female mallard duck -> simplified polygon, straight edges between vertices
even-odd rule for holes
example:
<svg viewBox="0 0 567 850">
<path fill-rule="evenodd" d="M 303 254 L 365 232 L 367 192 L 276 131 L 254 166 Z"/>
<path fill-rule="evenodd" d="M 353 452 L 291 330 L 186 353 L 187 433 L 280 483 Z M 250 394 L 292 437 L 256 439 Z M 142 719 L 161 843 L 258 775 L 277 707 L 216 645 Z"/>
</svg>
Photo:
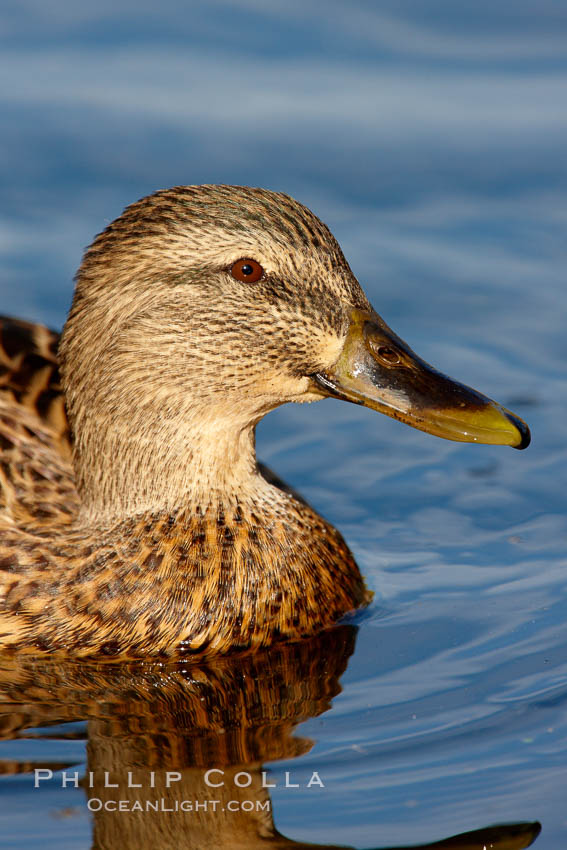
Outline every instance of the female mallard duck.
<svg viewBox="0 0 567 850">
<path fill-rule="evenodd" d="M 530 432 L 520 419 L 474 391 L 441 375 L 419 359 L 373 310 L 331 233 L 310 211 L 286 195 L 246 187 L 200 186 L 163 190 L 132 205 L 91 244 L 79 269 L 72 307 L 56 355 L 57 336 L 43 327 L 5 320 L 3 328 L 4 385 L 0 394 L 0 648 L 20 650 L 134 656 L 183 652 L 220 652 L 306 636 L 324 629 L 369 600 L 362 577 L 340 534 L 256 462 L 253 431 L 264 414 L 287 401 L 308 402 L 330 396 L 360 403 L 443 438 L 526 447 Z"/>
</svg>

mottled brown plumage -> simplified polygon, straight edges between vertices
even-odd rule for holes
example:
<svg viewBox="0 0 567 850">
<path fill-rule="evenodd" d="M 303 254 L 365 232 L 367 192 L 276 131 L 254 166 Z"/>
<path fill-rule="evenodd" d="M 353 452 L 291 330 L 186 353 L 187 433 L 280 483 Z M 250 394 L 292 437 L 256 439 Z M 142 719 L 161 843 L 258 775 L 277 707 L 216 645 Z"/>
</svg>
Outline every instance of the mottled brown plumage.
<svg viewBox="0 0 567 850">
<path fill-rule="evenodd" d="M 331 395 L 365 405 L 445 438 L 525 447 L 530 440 L 527 426 L 500 406 L 431 369 L 375 314 L 331 233 L 310 211 L 286 195 L 245 187 L 203 186 L 166 189 L 133 204 L 91 244 L 79 269 L 72 305 L 56 356 L 56 335 L 41 327 L 5 319 L 2 329 L 0 408 L 0 647 L 17 650 L 137 656 L 180 652 L 215 653 L 315 635 L 370 598 L 352 556 L 339 533 L 256 462 L 253 430 L 265 413 L 286 402 L 309 402 Z"/>
<path fill-rule="evenodd" d="M 368 599 L 358 568 L 339 533 L 284 487 L 270 483 L 255 462 L 253 430 L 261 415 L 285 401 L 316 400 L 307 376 L 337 359 L 352 306 L 369 306 L 334 238 L 315 216 L 288 197 L 261 190 L 233 187 L 183 187 L 160 192 L 131 206 L 89 247 L 78 274 L 75 296 L 61 345 L 61 368 L 74 444 L 74 470 L 57 366 L 56 335 L 41 327 L 5 319 L 2 329 L 4 378 L 0 396 L 2 438 L 0 507 L 0 646 L 7 648 L 115 655 L 171 654 L 180 650 L 220 652 L 306 636 L 329 626 Z M 237 259 L 251 256 L 264 264 L 265 280 L 248 285 L 233 280 L 227 270 Z"/>
</svg>

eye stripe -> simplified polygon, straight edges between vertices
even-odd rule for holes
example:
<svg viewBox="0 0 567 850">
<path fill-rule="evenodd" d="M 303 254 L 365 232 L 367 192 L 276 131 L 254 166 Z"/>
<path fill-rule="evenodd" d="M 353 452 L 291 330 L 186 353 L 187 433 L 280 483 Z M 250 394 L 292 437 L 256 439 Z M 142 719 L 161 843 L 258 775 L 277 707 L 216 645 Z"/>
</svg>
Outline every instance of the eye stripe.
<svg viewBox="0 0 567 850">
<path fill-rule="evenodd" d="M 230 270 L 232 277 L 239 281 L 246 283 L 255 283 L 264 275 L 264 271 L 261 265 L 256 260 L 245 258 L 234 263 Z"/>
</svg>

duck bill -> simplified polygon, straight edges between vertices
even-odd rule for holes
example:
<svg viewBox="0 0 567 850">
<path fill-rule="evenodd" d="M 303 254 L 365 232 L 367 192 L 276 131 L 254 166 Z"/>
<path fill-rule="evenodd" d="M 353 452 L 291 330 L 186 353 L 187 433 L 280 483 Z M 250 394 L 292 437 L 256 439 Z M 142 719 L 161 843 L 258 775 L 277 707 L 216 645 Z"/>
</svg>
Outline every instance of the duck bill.
<svg viewBox="0 0 567 850">
<path fill-rule="evenodd" d="M 378 411 L 418 429 L 449 440 L 511 446 L 518 449 L 525 449 L 530 443 L 530 433 L 527 425 L 516 415 L 474 390 L 440 373 L 416 355 L 407 344 L 396 335 L 376 313 L 354 309 L 351 315 L 351 323 L 341 355 L 333 368 L 313 374 L 312 378 L 321 394 L 354 402 Z"/>
</svg>

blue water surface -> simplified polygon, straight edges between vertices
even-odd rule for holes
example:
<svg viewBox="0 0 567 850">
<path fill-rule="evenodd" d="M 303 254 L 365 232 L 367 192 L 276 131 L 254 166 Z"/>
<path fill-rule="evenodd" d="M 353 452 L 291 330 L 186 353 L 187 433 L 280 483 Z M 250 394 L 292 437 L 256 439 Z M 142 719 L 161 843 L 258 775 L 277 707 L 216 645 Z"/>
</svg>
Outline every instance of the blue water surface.
<svg viewBox="0 0 567 850">
<path fill-rule="evenodd" d="M 315 744 L 295 762 L 270 763 L 272 774 L 318 770 L 325 779 L 325 792 L 273 790 L 276 826 L 297 840 L 371 847 L 421 843 L 492 823 L 540 819 L 544 828 L 535 846 L 555 850 L 567 844 L 565 751 L 567 747 L 566 369 L 567 6 L 550 0 L 505 2 L 432 0 L 284 0 L 179 0 L 79 3 L 21 0 L 4 4 L 1 29 L 0 90 L 0 310 L 60 328 L 70 302 L 73 276 L 85 246 L 128 203 L 160 187 L 208 182 L 254 185 L 287 192 L 309 206 L 330 226 L 377 311 L 425 359 L 511 408 L 530 423 L 534 441 L 527 451 L 444 442 L 364 409 L 334 401 L 286 407 L 271 414 L 258 428 L 258 454 L 344 533 L 376 597 L 360 626 L 356 647 L 330 710 L 299 727 Z M 0 847 L 28 847 L 41 835 L 43 847 L 90 847 L 90 824 L 81 794 L 31 797 L 24 776 L 7 773 L 0 782 Z M 85 761 L 83 740 L 32 742 L 36 758 Z M 22 763 L 30 758 L 30 742 L 0 744 L 0 759 Z M 72 815 L 53 817 L 58 807 Z"/>
</svg>

